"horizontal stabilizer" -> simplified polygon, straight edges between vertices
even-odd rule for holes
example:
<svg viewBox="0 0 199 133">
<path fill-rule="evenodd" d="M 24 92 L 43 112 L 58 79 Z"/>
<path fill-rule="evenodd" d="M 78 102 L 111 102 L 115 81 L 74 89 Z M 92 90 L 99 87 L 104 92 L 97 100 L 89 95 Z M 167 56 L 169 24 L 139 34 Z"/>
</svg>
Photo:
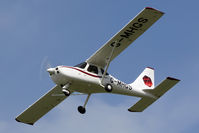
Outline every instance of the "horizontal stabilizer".
<svg viewBox="0 0 199 133">
<path fill-rule="evenodd" d="M 151 94 L 155 97 L 157 97 L 157 99 L 151 98 L 145 98 L 145 97 L 140 100 L 134 105 L 130 108 L 129 107 L 128 111 L 133 112 L 142 112 L 144 110 L 153 103 L 165 93 L 180 81 L 180 80 L 169 77 L 168 77 L 156 87 L 152 90 L 146 89 L 144 91 Z"/>
<path fill-rule="evenodd" d="M 134 105 L 130 108 L 129 107 L 128 111 L 133 112 L 141 112 L 154 102 L 156 101 L 156 99 L 148 98 L 143 98 L 140 100 Z"/>
</svg>

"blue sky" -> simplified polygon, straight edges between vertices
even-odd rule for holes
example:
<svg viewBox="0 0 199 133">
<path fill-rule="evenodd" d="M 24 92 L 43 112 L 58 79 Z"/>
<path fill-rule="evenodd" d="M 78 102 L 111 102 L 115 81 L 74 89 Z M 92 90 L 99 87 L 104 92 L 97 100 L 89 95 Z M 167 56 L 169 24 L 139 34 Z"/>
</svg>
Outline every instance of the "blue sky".
<svg viewBox="0 0 199 133">
<path fill-rule="evenodd" d="M 30 133 L 41 132 L 45 133 L 66 132 L 115 132 L 122 132 L 129 133 L 136 132 L 143 133 L 147 132 L 160 133 L 167 133 L 165 132 L 175 133 L 198 132 L 199 116 L 198 98 L 199 90 L 198 85 L 199 63 L 198 59 L 199 55 L 198 37 L 199 27 L 198 1 L 176 0 L 168 1 L 164 0 L 102 0 L 98 1 L 88 0 L 28 0 L 0 0 L 0 50 L 1 70 L 0 79 L 1 84 L 0 103 L 0 132 L 5 133 Z M 155 103 L 142 113 L 131 113 L 126 110 L 135 103 L 139 99 L 134 97 L 104 94 L 92 95 L 87 107 L 87 112 L 84 116 L 78 113 L 76 108 L 84 103 L 86 96 L 71 96 L 41 119 L 33 126 L 18 123 L 13 119 L 26 108 L 55 85 L 41 66 L 42 63 L 46 57 L 54 67 L 61 64 L 72 66 L 85 60 L 91 55 L 128 22 L 139 12 L 144 8 L 149 6 L 165 12 L 165 15 L 112 62 L 109 68 L 109 73 L 127 83 L 134 81 L 144 68 L 149 66 L 155 68 L 156 85 L 167 76 L 171 76 L 181 79 L 181 82 L 167 93 Z"/>
</svg>

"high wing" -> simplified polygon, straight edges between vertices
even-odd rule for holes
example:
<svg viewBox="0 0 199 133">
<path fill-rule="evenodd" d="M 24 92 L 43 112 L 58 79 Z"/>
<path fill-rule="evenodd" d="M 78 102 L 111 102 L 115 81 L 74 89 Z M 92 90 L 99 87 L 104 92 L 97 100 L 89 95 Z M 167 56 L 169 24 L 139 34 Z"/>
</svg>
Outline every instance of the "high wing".
<svg viewBox="0 0 199 133">
<path fill-rule="evenodd" d="M 116 56 L 117 56 L 134 41 L 142 34 L 153 24 L 161 17 L 164 13 L 155 9 L 148 7 L 146 7 L 133 19 L 122 29 L 115 35 L 104 45 L 90 57 L 87 60 L 88 63 L 93 64 L 99 66 L 103 68 L 107 65 L 107 61 L 109 60 L 109 57 L 111 62 Z M 111 57 L 110 54 L 114 45 L 116 45 Z"/>
<path fill-rule="evenodd" d="M 48 92 L 32 105 L 23 112 L 18 116 L 16 117 L 16 121 L 32 125 L 43 116 L 47 113 L 53 108 L 60 103 L 66 98 L 67 98 L 62 92 L 62 88 L 58 86 L 56 86 L 53 88 Z"/>
</svg>

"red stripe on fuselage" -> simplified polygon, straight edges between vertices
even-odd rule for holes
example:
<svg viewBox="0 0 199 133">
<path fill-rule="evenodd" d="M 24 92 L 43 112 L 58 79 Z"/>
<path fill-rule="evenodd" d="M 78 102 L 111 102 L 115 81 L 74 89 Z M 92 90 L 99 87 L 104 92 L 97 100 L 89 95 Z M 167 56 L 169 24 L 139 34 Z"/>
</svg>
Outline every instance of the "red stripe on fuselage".
<svg viewBox="0 0 199 133">
<path fill-rule="evenodd" d="M 77 68 L 65 66 L 61 66 L 63 67 L 70 68 L 81 72 L 88 75 L 96 78 L 100 78 L 101 76 L 94 75 L 81 70 Z"/>
</svg>

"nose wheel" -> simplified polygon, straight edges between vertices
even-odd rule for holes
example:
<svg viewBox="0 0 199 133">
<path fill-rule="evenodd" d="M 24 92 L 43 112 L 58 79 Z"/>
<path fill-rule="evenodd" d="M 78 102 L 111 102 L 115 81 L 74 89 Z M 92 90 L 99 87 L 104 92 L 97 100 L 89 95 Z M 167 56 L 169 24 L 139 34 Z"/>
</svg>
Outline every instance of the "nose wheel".
<svg viewBox="0 0 199 133">
<path fill-rule="evenodd" d="M 79 113 L 84 114 L 85 114 L 86 110 L 85 107 L 81 106 L 79 106 L 78 109 Z"/>
<path fill-rule="evenodd" d="M 91 94 L 88 94 L 88 95 L 85 102 L 83 106 L 78 106 L 78 108 L 77 108 L 79 113 L 84 114 L 86 113 L 86 111 L 85 107 L 89 99 Z M 66 96 L 69 96 L 71 93 L 68 89 L 70 85 L 69 83 L 65 85 L 61 85 L 62 89 L 62 93 Z"/>
<path fill-rule="evenodd" d="M 89 99 L 91 94 L 88 94 L 88 95 L 84 104 L 84 106 L 80 106 L 77 108 L 79 113 L 84 114 L 86 113 L 86 111 L 85 107 Z"/>
</svg>

